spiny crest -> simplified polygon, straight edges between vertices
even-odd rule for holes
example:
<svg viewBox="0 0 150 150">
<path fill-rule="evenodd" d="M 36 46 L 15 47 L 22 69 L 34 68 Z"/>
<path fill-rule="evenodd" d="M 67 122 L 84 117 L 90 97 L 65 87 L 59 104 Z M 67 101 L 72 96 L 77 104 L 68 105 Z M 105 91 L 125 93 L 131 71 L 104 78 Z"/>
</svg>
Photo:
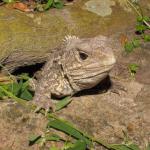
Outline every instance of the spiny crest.
<svg viewBox="0 0 150 150">
<path fill-rule="evenodd" d="M 68 35 L 64 37 L 66 38 L 63 39 L 63 43 L 64 42 L 68 44 L 69 44 L 73 41 L 79 39 L 79 38 L 75 36 Z"/>
</svg>

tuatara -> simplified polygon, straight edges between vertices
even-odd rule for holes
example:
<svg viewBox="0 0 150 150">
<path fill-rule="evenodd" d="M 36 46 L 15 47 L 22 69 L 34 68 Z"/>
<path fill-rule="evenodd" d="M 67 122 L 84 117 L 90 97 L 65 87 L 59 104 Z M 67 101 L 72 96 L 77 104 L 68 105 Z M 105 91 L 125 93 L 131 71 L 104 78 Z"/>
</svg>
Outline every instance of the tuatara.
<svg viewBox="0 0 150 150">
<path fill-rule="evenodd" d="M 36 105 L 46 109 L 50 109 L 53 105 L 51 100 L 51 96 L 53 95 L 59 98 L 70 95 L 72 95 L 84 89 L 88 89 L 93 87 L 96 85 L 106 77 L 112 68 L 116 61 L 111 47 L 109 43 L 109 38 L 104 36 L 100 36 L 93 38 L 86 38 L 81 39 L 74 36 L 67 36 L 61 46 L 48 56 L 48 59 L 41 72 L 41 77 L 36 85 L 35 90 L 35 95 L 33 101 Z"/>
</svg>

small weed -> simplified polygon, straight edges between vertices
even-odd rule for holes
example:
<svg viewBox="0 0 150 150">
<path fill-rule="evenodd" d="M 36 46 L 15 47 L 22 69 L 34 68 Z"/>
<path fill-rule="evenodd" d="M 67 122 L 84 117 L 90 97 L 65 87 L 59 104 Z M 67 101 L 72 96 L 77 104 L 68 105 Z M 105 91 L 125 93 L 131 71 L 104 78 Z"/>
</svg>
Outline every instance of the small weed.
<svg viewBox="0 0 150 150">
<path fill-rule="evenodd" d="M 63 6 L 63 2 L 60 0 L 48 0 L 44 8 L 44 10 L 47 10 L 52 7 L 54 8 L 61 9 Z"/>
<path fill-rule="evenodd" d="M 140 40 L 135 38 L 136 39 L 131 40 L 133 41 L 127 42 L 125 43 L 124 47 L 126 52 L 129 53 L 133 51 L 135 47 L 136 48 L 140 46 Z"/>
<path fill-rule="evenodd" d="M 136 31 L 140 33 L 141 34 L 143 34 L 145 31 L 150 29 L 148 22 L 150 22 L 150 17 L 146 16 L 138 16 L 137 18 Z"/>
<path fill-rule="evenodd" d="M 49 0 L 46 2 L 43 3 L 45 4 L 38 4 L 35 9 L 38 11 L 45 11 L 51 8 L 55 8 L 59 9 L 63 8 L 64 5 L 62 1 L 60 0 Z"/>
<path fill-rule="evenodd" d="M 134 77 L 139 67 L 138 65 L 133 63 L 134 64 L 130 64 L 128 68 L 129 68 L 129 71 L 132 77 L 133 76 Z"/>
<path fill-rule="evenodd" d="M 7 97 L 11 98 L 11 95 L 13 95 L 15 97 L 20 98 L 26 100 L 32 100 L 33 96 L 33 92 L 30 91 L 29 86 L 29 80 L 28 82 L 29 77 L 26 75 L 22 75 L 16 78 L 19 78 L 15 81 L 13 81 L 11 82 L 6 84 L 2 83 L 2 85 L 0 82 L 0 98 Z M 12 93 L 11 94 L 10 96 L 8 93 Z M 5 92 L 6 91 L 8 92 Z"/>
<path fill-rule="evenodd" d="M 101 145 L 110 150 L 139 150 L 141 149 L 137 145 L 132 142 L 128 140 L 129 141 L 125 140 L 123 144 L 109 144 L 102 140 L 96 139 L 86 134 L 78 129 L 73 125 L 67 121 L 59 118 L 53 114 L 48 114 L 48 117 L 49 121 L 47 125 L 47 130 L 49 130 L 52 128 L 60 131 L 67 134 L 69 137 L 73 137 L 71 138 L 67 138 L 65 139 L 56 134 L 52 135 L 52 133 L 47 134 L 47 133 L 44 135 L 33 136 L 35 137 L 30 138 L 30 143 L 35 144 L 39 144 L 42 146 L 43 146 L 49 141 L 64 142 L 64 146 L 60 148 L 62 149 L 61 150 L 91 150 L 93 147 L 94 143 Z M 56 149 L 60 149 L 56 147 L 53 148 Z M 51 147 L 50 150 L 52 150 Z M 67 140 L 70 139 L 69 141 Z"/>
<path fill-rule="evenodd" d="M 149 25 L 150 19 L 150 17 L 148 16 L 144 16 L 141 8 L 139 4 L 137 3 L 139 2 L 134 0 L 130 1 L 132 0 L 127 0 L 127 3 L 134 9 L 138 16 L 137 18 L 136 27 L 136 32 L 138 36 L 138 40 L 137 38 L 134 38 L 133 40 L 125 42 L 125 43 L 124 47 L 126 52 L 129 53 L 131 52 L 136 48 L 140 46 L 142 42 L 150 42 L 150 35 L 148 33 L 150 29 L 150 23 Z"/>
<path fill-rule="evenodd" d="M 93 148 L 94 143 L 96 143 L 110 150 L 140 150 L 140 149 L 137 145 L 132 142 L 127 140 L 122 144 L 109 144 L 103 140 L 92 137 L 82 131 L 78 129 L 71 123 L 65 120 L 60 118 L 53 113 L 48 113 L 47 116 L 48 122 L 46 130 L 45 134 L 41 135 L 35 135 L 30 137 L 29 141 L 29 145 L 31 146 L 35 144 L 39 144 L 42 148 L 46 143 L 47 142 L 51 141 L 58 142 L 63 142 L 64 144 L 61 150 L 86 150 L 89 149 L 89 150 Z M 26 101 L 31 100 L 32 100 L 33 96 L 33 92 L 31 90 L 30 92 L 29 83 L 29 78 L 27 74 L 24 74 L 17 77 L 16 78 L 17 80 L 11 83 L 5 84 L 0 84 L 0 98 L 7 97 L 14 99 L 17 102 L 23 105 L 26 105 Z M 138 15 L 136 29 L 137 33 L 138 31 L 140 36 L 139 38 L 135 38 L 131 41 L 125 43 L 125 50 L 129 53 L 133 51 L 133 49 L 139 47 L 142 41 L 142 40 L 148 42 L 150 41 L 150 36 L 146 33 L 150 28 L 149 21 L 150 23 L 150 18 L 146 16 L 143 16 L 141 12 L 138 4 L 137 1 L 128 1 L 128 2 L 137 13 Z M 63 4 L 61 0 L 49 0 L 44 2 L 44 4 L 40 4 L 39 9 L 37 6 L 37 10 L 47 10 L 52 7 L 58 8 L 62 8 Z M 58 111 L 66 106 L 71 102 L 71 98 L 66 98 L 56 104 L 56 110 Z M 133 77 L 136 73 L 139 67 L 137 64 L 130 64 L 129 67 L 129 71 Z M 58 130 L 66 134 L 66 138 L 62 137 L 56 133 L 52 133 L 51 129 L 56 130 Z M 53 146 L 49 149 L 52 150 L 60 150 L 59 148 Z M 41 114 L 45 115 L 45 111 L 44 110 L 40 110 Z M 8 3 L 13 1 L 11 0 L 2 0 Z M 148 145 L 146 149 L 146 150 L 150 150 L 150 145 Z M 36 106 L 30 108 L 34 110 L 37 107 Z"/>
<path fill-rule="evenodd" d="M 31 1 L 25 0 L 26 1 L 22 0 L 1 0 L 3 4 L 4 3 L 11 3 L 13 4 L 12 7 L 13 8 L 17 9 L 21 11 L 27 12 L 38 11 L 45 11 L 51 8 L 55 8 L 59 9 L 63 8 L 64 4 L 62 0 L 35 0 Z"/>
<path fill-rule="evenodd" d="M 138 146 L 130 142 L 130 145 L 129 143 L 121 144 L 108 144 L 108 143 L 104 141 L 90 136 L 77 128 L 71 123 L 65 120 L 58 117 L 55 113 L 47 113 L 47 117 L 48 121 L 46 129 L 46 132 L 42 135 L 38 135 L 30 136 L 29 143 L 30 147 L 31 146 L 35 144 L 39 144 L 40 147 L 44 147 L 45 144 L 50 141 L 64 143 L 62 147 L 61 146 L 61 150 L 89 150 L 93 148 L 94 147 L 94 143 L 101 145 L 110 150 L 139 150 Z M 8 97 L 12 99 L 22 105 L 31 109 L 31 110 L 35 110 L 37 106 L 33 106 L 27 105 L 27 101 L 32 99 L 33 98 L 33 94 L 30 90 L 29 85 L 29 81 L 30 77 L 26 74 L 21 74 L 23 75 L 16 76 L 16 81 L 13 82 L 8 84 L 0 84 L 0 96 L 1 98 L 6 97 Z M 56 104 L 57 111 L 63 108 L 68 105 L 71 101 L 71 99 L 69 98 L 64 98 L 63 100 Z M 62 137 L 54 132 L 54 130 L 59 130 L 60 131 L 67 135 L 64 137 Z M 51 147 L 50 150 L 60 150 L 60 148 L 55 147 Z M 41 114 L 45 115 L 45 111 L 43 110 L 39 110 Z"/>
<path fill-rule="evenodd" d="M 71 97 L 66 97 L 60 101 L 56 103 L 56 109 L 54 110 L 58 111 L 62 109 L 68 105 L 72 100 Z"/>
</svg>

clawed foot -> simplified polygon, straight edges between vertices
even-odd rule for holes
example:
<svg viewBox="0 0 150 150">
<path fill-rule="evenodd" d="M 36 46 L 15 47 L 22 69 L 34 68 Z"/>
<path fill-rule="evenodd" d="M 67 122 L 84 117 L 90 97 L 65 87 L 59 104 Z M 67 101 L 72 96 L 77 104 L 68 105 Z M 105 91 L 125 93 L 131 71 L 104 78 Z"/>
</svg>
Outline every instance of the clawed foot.
<svg viewBox="0 0 150 150">
<path fill-rule="evenodd" d="M 55 110 L 55 107 L 51 100 L 49 99 L 41 99 L 43 100 L 39 99 L 34 99 L 33 102 L 34 105 L 37 106 L 34 112 L 36 112 L 36 113 L 40 111 L 42 109 L 46 110 L 45 111 L 45 115 L 47 115 L 47 113 L 52 112 L 56 111 Z"/>
<path fill-rule="evenodd" d="M 121 83 L 117 82 L 113 82 L 112 87 L 110 90 L 112 93 L 117 93 L 115 94 L 121 95 L 123 91 L 124 92 L 125 92 L 126 94 L 127 90 Z"/>
</svg>

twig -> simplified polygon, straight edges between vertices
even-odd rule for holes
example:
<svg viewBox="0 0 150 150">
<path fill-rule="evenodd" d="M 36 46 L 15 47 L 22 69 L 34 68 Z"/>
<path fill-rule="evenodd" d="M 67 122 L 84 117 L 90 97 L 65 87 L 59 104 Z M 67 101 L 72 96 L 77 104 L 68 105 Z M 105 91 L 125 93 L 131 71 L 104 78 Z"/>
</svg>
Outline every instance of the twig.
<svg viewBox="0 0 150 150">
<path fill-rule="evenodd" d="M 137 14 L 138 16 L 142 18 L 144 23 L 145 23 L 148 28 L 149 29 L 150 29 L 150 25 L 143 17 L 142 13 L 138 11 L 138 10 L 134 5 L 131 1 L 130 3 L 130 0 L 127 0 L 128 4 L 132 7 Z"/>
</svg>

